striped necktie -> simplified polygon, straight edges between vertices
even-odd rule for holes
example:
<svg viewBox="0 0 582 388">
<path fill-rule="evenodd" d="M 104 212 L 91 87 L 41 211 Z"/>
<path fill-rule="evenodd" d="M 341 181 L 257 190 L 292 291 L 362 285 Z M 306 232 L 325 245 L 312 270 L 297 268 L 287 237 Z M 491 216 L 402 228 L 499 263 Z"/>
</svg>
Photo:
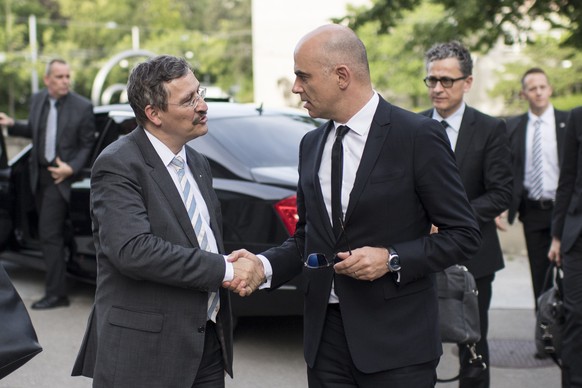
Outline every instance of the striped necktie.
<svg viewBox="0 0 582 388">
<path fill-rule="evenodd" d="M 170 163 L 176 172 L 177 174 L 182 191 L 182 197 L 200 246 L 201 250 L 209 250 L 209 245 L 206 231 L 203 227 L 202 217 L 196 203 L 193 190 L 187 178 L 185 171 L 185 162 L 181 156 L 175 156 Z M 219 296 L 218 292 L 209 292 L 207 316 L 209 320 L 216 322 L 216 318 L 219 308 Z"/>
<path fill-rule="evenodd" d="M 543 192 L 543 163 L 542 140 L 541 119 L 537 119 L 534 123 L 534 133 L 532 149 L 532 168 L 530 194 L 531 199 L 538 200 L 542 198 Z"/>
</svg>

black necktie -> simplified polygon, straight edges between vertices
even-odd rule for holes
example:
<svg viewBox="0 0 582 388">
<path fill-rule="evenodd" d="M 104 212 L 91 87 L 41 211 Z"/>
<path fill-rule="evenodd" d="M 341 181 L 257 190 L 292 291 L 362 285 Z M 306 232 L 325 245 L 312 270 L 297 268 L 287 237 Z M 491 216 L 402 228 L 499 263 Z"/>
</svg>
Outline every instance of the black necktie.
<svg viewBox="0 0 582 388">
<path fill-rule="evenodd" d="M 449 125 L 446 121 L 447 120 L 443 120 L 440 122 L 444 129 L 445 127 L 445 129 L 450 126 Z"/>
<path fill-rule="evenodd" d="M 340 219 L 343 220 L 343 215 L 341 201 L 341 193 L 343 170 L 343 148 L 342 141 L 345 134 L 349 131 L 349 127 L 342 125 L 337 128 L 336 133 L 336 138 L 332 148 L 331 193 L 332 217 L 332 223 L 335 236 L 339 237 L 341 233 L 341 228 Z"/>
</svg>

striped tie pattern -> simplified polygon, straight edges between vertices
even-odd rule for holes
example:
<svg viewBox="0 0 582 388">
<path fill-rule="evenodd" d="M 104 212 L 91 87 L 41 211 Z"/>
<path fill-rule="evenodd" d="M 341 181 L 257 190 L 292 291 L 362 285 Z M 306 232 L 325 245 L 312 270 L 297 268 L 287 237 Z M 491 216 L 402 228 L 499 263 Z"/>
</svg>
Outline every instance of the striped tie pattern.
<svg viewBox="0 0 582 388">
<path fill-rule="evenodd" d="M 530 193 L 530 197 L 535 200 L 538 200 L 542 198 L 543 190 L 543 163 L 542 142 L 541 119 L 537 119 L 534 123 L 534 133 L 532 151 L 532 169 Z"/>
<path fill-rule="evenodd" d="M 199 210 L 196 204 L 194 193 L 188 180 L 185 171 L 185 162 L 181 156 L 175 156 L 170 163 L 176 172 L 177 174 L 182 191 L 182 197 L 200 246 L 201 250 L 208 250 L 209 246 L 208 239 L 205 228 L 202 227 L 202 218 Z M 216 318 L 219 308 L 219 294 L 216 292 L 210 292 L 208 300 L 208 319 L 216 322 Z"/>
<path fill-rule="evenodd" d="M 52 98 L 49 98 L 49 103 L 50 103 L 46 126 L 45 137 L 45 148 L 44 153 L 46 161 L 50 163 L 55 159 L 56 147 L 57 125 L 57 114 L 56 100 Z"/>
</svg>

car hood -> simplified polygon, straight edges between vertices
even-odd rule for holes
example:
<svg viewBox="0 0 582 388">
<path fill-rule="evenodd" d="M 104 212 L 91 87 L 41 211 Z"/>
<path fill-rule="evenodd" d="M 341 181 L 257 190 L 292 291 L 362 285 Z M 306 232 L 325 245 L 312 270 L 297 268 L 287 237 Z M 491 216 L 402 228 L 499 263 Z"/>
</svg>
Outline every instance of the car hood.
<svg viewBox="0 0 582 388">
<path fill-rule="evenodd" d="M 298 172 L 296 167 L 282 166 L 278 167 L 259 167 L 251 168 L 251 173 L 255 181 L 259 183 L 281 185 L 293 187 L 296 187 L 298 180 Z"/>
</svg>

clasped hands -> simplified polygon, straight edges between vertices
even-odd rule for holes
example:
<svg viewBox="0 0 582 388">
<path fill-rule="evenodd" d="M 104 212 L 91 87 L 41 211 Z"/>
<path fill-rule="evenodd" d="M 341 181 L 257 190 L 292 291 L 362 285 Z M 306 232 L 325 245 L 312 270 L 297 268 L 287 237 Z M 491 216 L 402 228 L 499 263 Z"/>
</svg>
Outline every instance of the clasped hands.
<svg viewBox="0 0 582 388">
<path fill-rule="evenodd" d="M 257 256 L 250 252 L 244 249 L 233 251 L 228 257 L 228 261 L 233 264 L 234 272 L 234 277 L 232 281 L 228 282 L 223 282 L 223 287 L 228 289 L 242 296 L 248 296 L 257 289 L 262 284 L 265 282 L 266 278 L 263 264 Z"/>
<path fill-rule="evenodd" d="M 388 253 L 386 248 L 370 247 L 366 247 L 355 249 L 351 252 L 338 252 L 337 257 L 342 261 L 335 264 L 334 269 L 337 274 L 348 276 L 358 280 L 373 281 L 385 275 L 389 271 L 386 264 Z M 235 274 L 234 279 L 230 282 L 224 282 L 222 286 L 242 296 L 247 296 L 256 290 L 259 286 L 265 282 L 265 276 L 263 264 L 257 256 L 244 249 L 233 251 L 228 257 L 228 261 L 233 264 Z"/>
</svg>

